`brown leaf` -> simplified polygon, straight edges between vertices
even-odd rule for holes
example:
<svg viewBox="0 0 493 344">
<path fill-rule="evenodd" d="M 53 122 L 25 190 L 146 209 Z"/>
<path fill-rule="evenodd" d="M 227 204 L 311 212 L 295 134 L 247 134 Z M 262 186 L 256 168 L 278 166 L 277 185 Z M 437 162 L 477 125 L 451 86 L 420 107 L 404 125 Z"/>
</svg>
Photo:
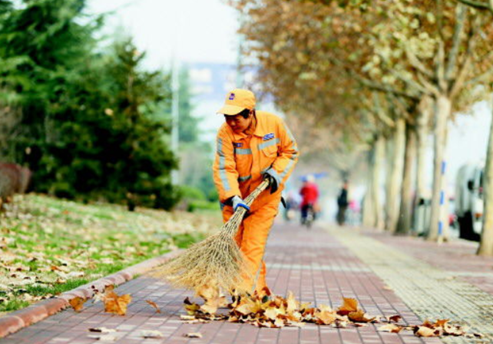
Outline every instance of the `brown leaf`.
<svg viewBox="0 0 493 344">
<path fill-rule="evenodd" d="M 150 300 L 146 300 L 147 303 L 156 309 L 156 313 L 161 313 L 160 309 L 156 303 Z"/>
<path fill-rule="evenodd" d="M 184 301 L 185 306 L 184 307 L 189 315 L 193 315 L 200 309 L 200 305 L 191 302 L 189 298 L 187 297 Z"/>
<path fill-rule="evenodd" d="M 299 302 L 297 301 L 296 300 L 292 292 L 290 290 L 286 299 L 286 312 L 291 313 L 299 309 Z"/>
<path fill-rule="evenodd" d="M 363 310 L 359 310 L 355 312 L 351 312 L 348 314 L 348 318 L 352 321 L 356 322 L 360 322 L 367 323 L 372 321 L 376 318 L 374 317 L 370 318 Z"/>
<path fill-rule="evenodd" d="M 402 329 L 402 327 L 398 325 L 392 324 L 387 324 L 378 328 L 378 331 L 395 333 L 399 333 Z"/>
<path fill-rule="evenodd" d="M 314 313 L 315 323 L 319 324 L 320 325 L 329 325 L 333 323 L 336 319 L 336 315 L 332 312 L 326 311 L 318 311 Z"/>
<path fill-rule="evenodd" d="M 113 291 L 114 287 L 110 287 L 112 288 L 107 288 L 104 295 L 103 300 L 105 307 L 105 312 L 121 315 L 125 315 L 126 313 L 128 304 L 131 302 L 132 298 L 129 294 L 127 294 L 120 296 Z"/>
<path fill-rule="evenodd" d="M 350 298 L 343 298 L 343 304 L 342 306 L 338 308 L 337 313 L 341 315 L 347 315 L 352 312 L 356 312 L 358 309 L 358 303 L 356 299 Z"/>
<path fill-rule="evenodd" d="M 402 317 L 399 315 L 395 315 L 388 317 L 388 322 L 394 322 L 396 323 L 400 321 Z"/>
<path fill-rule="evenodd" d="M 433 326 L 436 327 L 443 327 L 448 323 L 450 319 L 437 319 L 437 320 Z"/>
<path fill-rule="evenodd" d="M 87 337 L 94 339 L 98 339 L 96 340 L 107 342 L 113 342 L 117 340 L 118 338 L 117 336 L 110 334 L 106 334 L 102 335 L 90 335 Z"/>
<path fill-rule="evenodd" d="M 91 332 L 106 333 L 112 333 L 117 331 L 114 329 L 110 329 L 103 327 L 99 327 L 97 328 L 91 328 L 87 329 Z"/>
<path fill-rule="evenodd" d="M 84 304 L 87 300 L 86 298 L 76 297 L 70 300 L 69 301 L 70 306 L 74 309 L 74 311 L 78 312 L 82 310 Z"/>
<path fill-rule="evenodd" d="M 417 326 L 416 330 L 414 332 L 415 335 L 419 337 L 434 337 L 439 336 L 439 331 L 437 330 L 435 330 L 425 326 Z"/>
<path fill-rule="evenodd" d="M 200 333 L 188 333 L 183 335 L 186 337 L 191 338 L 202 338 L 202 334 Z"/>
<path fill-rule="evenodd" d="M 154 330 L 142 330 L 141 332 L 141 336 L 144 338 L 162 338 L 165 336 L 160 331 Z"/>
</svg>

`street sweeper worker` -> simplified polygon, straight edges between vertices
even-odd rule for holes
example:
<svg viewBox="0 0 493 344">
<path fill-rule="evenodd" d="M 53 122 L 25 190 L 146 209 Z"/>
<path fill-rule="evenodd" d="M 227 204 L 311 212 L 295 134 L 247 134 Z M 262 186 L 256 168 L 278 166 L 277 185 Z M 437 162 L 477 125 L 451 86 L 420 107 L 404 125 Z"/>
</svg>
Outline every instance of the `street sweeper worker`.
<svg viewBox="0 0 493 344">
<path fill-rule="evenodd" d="M 217 148 L 213 167 L 214 179 L 222 209 L 224 222 L 228 221 L 238 207 L 245 207 L 248 211 L 237 233 L 235 239 L 246 259 L 248 267 L 248 275 L 244 276 L 240 289 L 250 292 L 256 291 L 263 296 L 266 285 L 266 268 L 263 259 L 266 242 L 281 200 L 281 193 L 285 184 L 296 164 L 299 155 L 295 139 L 282 119 L 273 114 L 255 109 L 256 101 L 253 92 L 243 89 L 235 89 L 226 94 L 225 105 L 216 113 L 224 115 L 225 122 L 220 128 L 217 135 Z M 269 187 L 248 207 L 243 200 L 265 179 L 269 179 Z"/>
</svg>

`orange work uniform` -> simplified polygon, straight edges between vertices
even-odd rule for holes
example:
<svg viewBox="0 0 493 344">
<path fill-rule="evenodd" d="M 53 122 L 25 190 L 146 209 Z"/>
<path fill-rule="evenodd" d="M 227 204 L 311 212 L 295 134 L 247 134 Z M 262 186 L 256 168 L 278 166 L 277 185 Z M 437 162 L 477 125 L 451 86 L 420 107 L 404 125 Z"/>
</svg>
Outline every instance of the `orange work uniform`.
<svg viewBox="0 0 493 344">
<path fill-rule="evenodd" d="M 235 133 L 225 122 L 220 128 L 217 137 L 217 149 L 213 168 L 215 184 L 217 188 L 222 205 L 224 222 L 227 222 L 234 212 L 232 205 L 224 205 L 230 198 L 236 195 L 245 198 L 262 182 L 264 173 L 269 169 L 269 173 L 277 180 L 278 190 L 271 194 L 269 190 L 264 191 L 253 203 L 247 216 L 244 220 L 236 235 L 236 241 L 247 260 L 249 276 L 245 276 L 243 288 L 252 292 L 254 287 L 259 293 L 266 285 L 265 279 L 266 269 L 263 257 L 266 243 L 274 219 L 277 214 L 283 188 L 297 161 L 299 153 L 295 139 L 282 119 L 275 115 L 261 111 L 257 111 L 252 123 L 253 128 L 242 133 Z"/>
</svg>

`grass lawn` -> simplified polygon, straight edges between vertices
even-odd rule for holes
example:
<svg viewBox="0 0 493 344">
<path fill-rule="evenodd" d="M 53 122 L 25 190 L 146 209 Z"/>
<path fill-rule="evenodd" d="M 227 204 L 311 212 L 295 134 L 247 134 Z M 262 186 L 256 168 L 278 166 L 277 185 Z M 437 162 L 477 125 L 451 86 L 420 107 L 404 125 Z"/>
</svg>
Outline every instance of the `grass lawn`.
<svg viewBox="0 0 493 344">
<path fill-rule="evenodd" d="M 14 203 L 6 213 L 0 215 L 0 315 L 25 307 L 34 302 L 72 289 L 145 260 L 162 254 L 174 249 L 187 247 L 191 244 L 201 240 L 208 234 L 219 228 L 221 224 L 220 211 L 198 214 L 179 212 L 172 213 L 155 210 L 138 208 L 136 212 L 128 212 L 125 207 L 107 204 L 97 204 L 89 205 L 37 195 L 16 196 Z"/>
</svg>

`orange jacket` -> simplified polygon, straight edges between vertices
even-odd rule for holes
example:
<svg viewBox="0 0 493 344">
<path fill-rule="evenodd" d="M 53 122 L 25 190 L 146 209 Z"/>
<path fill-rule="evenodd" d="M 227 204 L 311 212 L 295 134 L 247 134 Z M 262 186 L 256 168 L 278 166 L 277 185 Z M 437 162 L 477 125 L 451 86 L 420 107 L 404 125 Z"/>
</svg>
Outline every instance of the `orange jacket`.
<svg viewBox="0 0 493 344">
<path fill-rule="evenodd" d="M 244 133 L 236 134 L 225 122 L 220 128 L 217 137 L 217 149 L 213 167 L 215 184 L 218 191 L 221 203 L 225 203 L 231 197 L 238 195 L 244 198 L 260 184 L 263 178 L 263 173 L 270 169 L 277 181 L 279 186 L 278 191 L 272 195 L 268 192 L 264 192 L 253 205 L 256 208 L 274 199 L 279 201 L 284 184 L 290 175 L 298 159 L 299 154 L 296 142 L 289 129 L 281 118 L 273 114 L 261 111 L 256 111 L 256 126 L 252 136 Z"/>
</svg>

